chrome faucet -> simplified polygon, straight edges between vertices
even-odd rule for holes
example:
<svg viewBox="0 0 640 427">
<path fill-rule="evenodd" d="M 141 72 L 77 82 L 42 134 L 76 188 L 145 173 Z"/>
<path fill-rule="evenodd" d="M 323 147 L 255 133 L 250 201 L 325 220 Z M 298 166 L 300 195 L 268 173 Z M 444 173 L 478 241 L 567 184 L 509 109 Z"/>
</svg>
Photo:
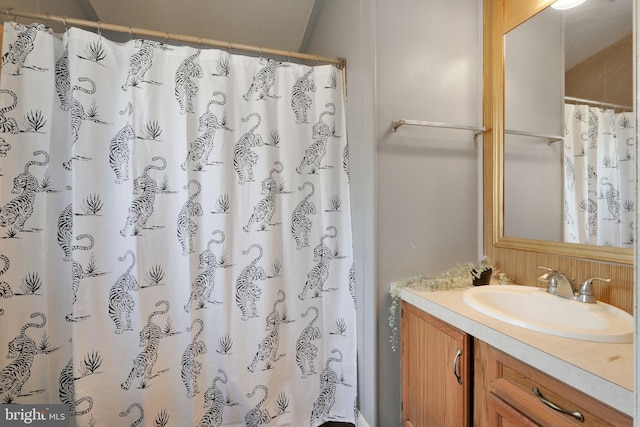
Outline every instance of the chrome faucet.
<svg viewBox="0 0 640 427">
<path fill-rule="evenodd" d="M 571 299 L 586 303 L 597 303 L 593 289 L 593 281 L 600 281 L 610 283 L 612 279 L 596 277 L 590 278 L 585 280 L 577 291 L 575 290 L 571 280 L 564 274 L 545 266 L 538 266 L 539 269 L 545 270 L 545 272 L 538 276 L 538 280 L 548 282 L 547 292 L 560 297 Z"/>
<path fill-rule="evenodd" d="M 575 297 L 575 291 L 569 278 L 564 274 L 560 272 L 544 266 L 539 266 L 537 268 L 547 270 L 537 278 L 539 280 L 548 282 L 547 292 L 556 295 L 560 297 L 572 299 Z"/>
</svg>

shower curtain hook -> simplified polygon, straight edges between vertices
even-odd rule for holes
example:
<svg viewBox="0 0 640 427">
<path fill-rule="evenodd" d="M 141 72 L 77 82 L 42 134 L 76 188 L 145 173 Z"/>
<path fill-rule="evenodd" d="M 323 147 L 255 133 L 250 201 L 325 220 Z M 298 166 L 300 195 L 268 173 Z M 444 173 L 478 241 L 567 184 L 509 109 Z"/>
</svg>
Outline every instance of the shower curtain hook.
<svg viewBox="0 0 640 427">
<path fill-rule="evenodd" d="M 319 58 L 318 54 L 314 55 L 316 56 L 316 66 L 319 66 Z"/>
<path fill-rule="evenodd" d="M 46 18 L 47 24 L 48 25 L 46 26 L 51 27 L 51 18 L 50 13 L 46 13 L 47 19 Z"/>
<path fill-rule="evenodd" d="M 291 51 L 288 51 L 287 62 L 290 63 L 291 63 Z"/>
<path fill-rule="evenodd" d="M 101 38 L 102 37 L 101 32 L 101 22 L 99 19 L 97 22 L 98 29 L 97 27 L 98 33 L 98 34 Z"/>
<path fill-rule="evenodd" d="M 130 41 L 133 40 L 133 35 L 131 26 L 129 26 L 129 29 Z"/>
<path fill-rule="evenodd" d="M 10 7 L 7 7 L 6 10 L 7 20 L 10 21 L 11 19 L 10 11 L 14 8 Z"/>
<path fill-rule="evenodd" d="M 201 50 L 202 46 L 202 39 L 200 36 L 199 41 L 198 49 Z"/>
<path fill-rule="evenodd" d="M 169 33 L 167 31 L 165 34 L 165 44 L 168 44 Z"/>
<path fill-rule="evenodd" d="M 64 15 L 62 21 L 65 28 L 65 31 L 69 31 L 68 30 L 66 19 L 67 19 L 66 15 Z"/>
<path fill-rule="evenodd" d="M 230 54 L 231 46 L 231 42 L 229 41 L 227 41 L 227 53 Z"/>
</svg>

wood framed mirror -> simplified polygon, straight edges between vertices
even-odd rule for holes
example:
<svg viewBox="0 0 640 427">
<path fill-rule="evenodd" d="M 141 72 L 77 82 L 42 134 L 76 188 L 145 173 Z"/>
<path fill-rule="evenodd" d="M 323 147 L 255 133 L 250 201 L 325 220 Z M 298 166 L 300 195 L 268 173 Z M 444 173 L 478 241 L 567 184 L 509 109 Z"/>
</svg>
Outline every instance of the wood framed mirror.
<svg viewBox="0 0 640 427">
<path fill-rule="evenodd" d="M 581 244 L 531 238 L 514 237 L 505 234 L 505 48 L 505 35 L 539 13 L 552 4 L 555 0 L 490 0 L 484 2 L 484 88 L 483 123 L 488 130 L 484 135 L 483 161 L 484 165 L 483 182 L 484 196 L 484 240 L 485 254 L 494 259 L 502 257 L 504 253 L 519 254 L 523 251 L 595 261 L 633 265 L 633 249 L 609 246 Z M 527 268 L 535 271 L 535 265 Z M 559 94 L 558 101 L 562 102 Z"/>
</svg>

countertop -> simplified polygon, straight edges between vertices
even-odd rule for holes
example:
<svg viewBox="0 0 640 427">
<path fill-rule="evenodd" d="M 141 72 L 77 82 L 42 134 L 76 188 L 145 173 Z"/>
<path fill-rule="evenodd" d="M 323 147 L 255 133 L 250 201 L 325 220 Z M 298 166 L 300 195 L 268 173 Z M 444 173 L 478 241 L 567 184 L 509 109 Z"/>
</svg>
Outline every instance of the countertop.
<svg viewBox="0 0 640 427">
<path fill-rule="evenodd" d="M 400 293 L 401 299 L 508 354 L 548 374 L 573 387 L 632 417 L 634 413 L 634 347 L 633 343 L 625 344 L 598 343 L 554 336 L 511 325 L 483 314 L 466 305 L 461 298 L 467 287 L 442 291 L 414 290 L 403 288 Z"/>
</svg>

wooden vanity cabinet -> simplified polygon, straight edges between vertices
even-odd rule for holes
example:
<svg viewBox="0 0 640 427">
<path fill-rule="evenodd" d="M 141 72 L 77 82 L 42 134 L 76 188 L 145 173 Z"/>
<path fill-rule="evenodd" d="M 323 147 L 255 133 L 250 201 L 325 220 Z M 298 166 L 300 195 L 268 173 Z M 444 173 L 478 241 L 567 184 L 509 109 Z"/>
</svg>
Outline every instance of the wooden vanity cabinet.
<svg viewBox="0 0 640 427">
<path fill-rule="evenodd" d="M 504 353 L 475 338 L 473 345 L 474 355 L 474 426 L 505 427 L 551 426 L 616 427 L 633 426 L 633 419 L 615 410 L 546 374 Z M 535 387 L 540 395 L 550 403 L 564 410 L 576 414 L 570 415 L 551 408 L 532 392 Z M 584 417 L 583 421 L 578 419 L 579 413 Z"/>
<path fill-rule="evenodd" d="M 402 419 L 405 427 L 445 426 L 458 426 L 462 427 L 471 425 L 471 383 L 471 337 L 463 332 L 404 301 L 401 306 L 402 320 L 401 330 L 402 362 Z"/>
</svg>

